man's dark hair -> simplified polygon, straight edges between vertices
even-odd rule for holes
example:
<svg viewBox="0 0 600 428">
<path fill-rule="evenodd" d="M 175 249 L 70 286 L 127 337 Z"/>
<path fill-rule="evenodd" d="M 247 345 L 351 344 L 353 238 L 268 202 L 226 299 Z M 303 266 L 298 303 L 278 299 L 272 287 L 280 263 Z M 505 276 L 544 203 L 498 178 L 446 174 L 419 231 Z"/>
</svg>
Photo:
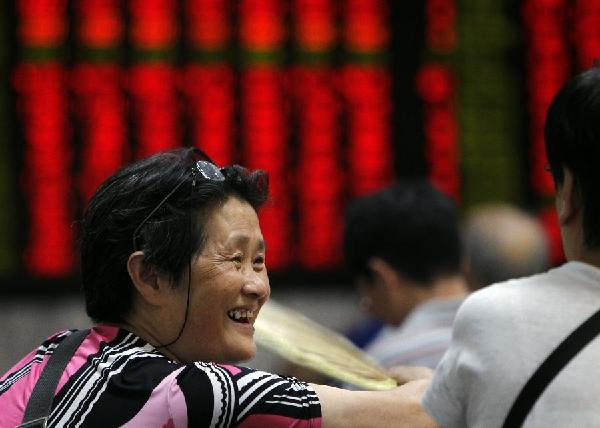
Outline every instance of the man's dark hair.
<svg viewBox="0 0 600 428">
<path fill-rule="evenodd" d="M 596 66 L 572 79 L 564 85 L 552 102 L 546 118 L 545 134 L 546 152 L 555 183 L 559 187 L 564 181 L 564 166 L 570 170 L 574 178 L 575 188 L 581 199 L 583 210 L 583 225 L 585 245 L 589 248 L 600 247 L 600 197 L 598 197 L 598 185 L 600 181 L 600 169 L 598 165 L 600 158 L 600 67 Z"/>
<path fill-rule="evenodd" d="M 426 286 L 439 276 L 459 274 L 461 270 L 462 248 L 457 215 L 454 205 L 450 199 L 423 180 L 397 184 L 382 191 L 356 199 L 350 206 L 347 212 L 343 246 L 346 263 L 354 275 L 370 278 L 371 273 L 368 267 L 368 260 L 373 257 L 379 257 L 384 260 L 400 273 L 412 280 Z"/>
<path fill-rule="evenodd" d="M 120 322 L 131 309 L 133 294 L 133 286 L 127 270 L 127 262 L 130 254 L 136 250 L 144 251 L 144 262 L 170 278 L 172 286 L 176 286 L 192 258 L 201 253 L 206 240 L 207 232 L 205 228 L 209 215 L 217 205 L 234 196 L 246 201 L 256 210 L 265 202 L 268 196 L 268 179 L 265 171 L 258 170 L 251 172 L 237 165 L 221 168 L 225 180 L 206 180 L 191 171 L 197 159 L 195 149 L 183 148 L 172 151 L 159 153 L 126 166 L 115 173 L 101 184 L 91 199 L 84 214 L 80 247 L 81 253 L 82 281 L 88 315 L 96 322 Z M 180 184 L 178 188 L 152 216 L 143 222 L 157 205 Z M 136 248 L 132 248 L 135 229 L 143 223 L 136 235 Z"/>
</svg>

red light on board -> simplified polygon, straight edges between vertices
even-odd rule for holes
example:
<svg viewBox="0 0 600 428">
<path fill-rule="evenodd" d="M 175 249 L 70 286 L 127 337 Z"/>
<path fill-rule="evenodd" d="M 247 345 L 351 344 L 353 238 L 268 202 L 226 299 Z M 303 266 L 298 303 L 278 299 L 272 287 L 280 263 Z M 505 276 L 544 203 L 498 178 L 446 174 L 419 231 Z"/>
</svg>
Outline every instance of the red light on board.
<svg viewBox="0 0 600 428">
<path fill-rule="evenodd" d="M 54 46 L 62 44 L 66 38 L 68 29 L 66 4 L 67 0 L 19 0 L 16 4 L 18 19 L 18 25 L 17 30 L 20 41 L 27 46 Z"/>
<path fill-rule="evenodd" d="M 324 51 L 332 49 L 336 43 L 338 34 L 335 20 L 337 9 L 334 5 L 332 0 L 295 0 L 292 4 L 292 12 L 293 16 L 292 20 L 295 24 L 295 31 L 294 35 L 298 45 L 301 49 L 309 51 Z"/>
<path fill-rule="evenodd" d="M 426 33 L 427 45 L 434 53 L 443 54 L 449 53 L 455 49 L 457 41 L 457 36 L 455 28 L 456 22 L 456 6 L 454 0 L 428 0 L 425 4 L 425 12 L 427 24 L 426 25 Z"/>
<path fill-rule="evenodd" d="M 345 182 L 345 176 L 339 160 L 341 128 L 341 104 L 335 91 L 333 71 L 329 67 L 313 68 L 298 68 L 290 76 L 298 115 L 299 141 L 299 152 L 295 174 L 299 214 L 298 223 L 298 259 L 303 267 L 309 269 L 319 269 L 336 267 L 341 261 L 341 224 L 339 220 L 343 214 L 342 194 Z"/>
<path fill-rule="evenodd" d="M 570 74 L 570 55 L 566 37 L 566 32 L 568 5 L 565 0 L 526 0 L 522 6 L 522 15 L 527 31 L 527 56 L 526 60 L 527 68 L 527 87 L 529 96 L 528 105 L 530 132 L 530 180 L 533 190 L 540 195 L 549 196 L 553 194 L 553 185 L 551 177 L 543 168 L 546 160 L 543 132 L 546 113 L 551 100 Z"/>
<path fill-rule="evenodd" d="M 105 179 L 125 162 L 129 155 L 129 147 L 127 143 L 126 103 L 121 82 L 122 72 L 119 66 L 112 64 L 91 64 L 81 63 L 74 68 L 71 79 L 72 88 L 75 95 L 75 115 L 78 120 L 78 127 L 81 131 L 82 140 L 81 169 L 79 180 L 82 198 L 85 204 L 101 182 Z"/>
<path fill-rule="evenodd" d="M 124 29 L 119 0 L 80 0 L 73 3 L 76 10 L 77 17 L 76 21 L 78 38 L 83 45 L 96 48 L 111 47 L 119 44 L 123 36 Z"/>
<path fill-rule="evenodd" d="M 184 4 L 185 15 L 187 20 L 186 31 L 186 35 L 192 46 L 205 49 L 215 49 L 225 47 L 228 43 L 230 39 L 231 27 L 231 18 L 229 14 L 231 0 L 186 0 Z"/>
<path fill-rule="evenodd" d="M 128 85 L 132 98 L 133 119 L 136 126 L 137 148 L 136 157 L 145 157 L 158 151 L 171 149 L 181 146 L 181 132 L 178 114 L 180 110 L 179 102 L 176 95 L 176 73 L 173 67 L 168 64 L 142 64 L 132 67 L 129 74 Z"/>
<path fill-rule="evenodd" d="M 384 67 L 366 66 L 353 66 L 345 67 L 339 79 L 341 91 L 347 102 L 348 130 L 348 160 L 350 169 L 349 174 L 350 187 L 353 195 L 358 195 L 376 190 L 389 184 L 393 177 L 393 160 L 391 142 L 391 114 L 392 104 L 390 96 L 391 78 L 388 70 Z"/>
<path fill-rule="evenodd" d="M 379 52 L 386 49 L 390 36 L 389 12 L 387 3 L 380 0 L 349 0 L 344 3 L 344 43 L 349 51 L 368 52 Z"/>
<path fill-rule="evenodd" d="M 241 47 L 247 50 L 267 51 L 281 48 L 287 36 L 284 22 L 284 3 L 280 0 L 241 0 L 239 3 L 239 36 Z"/>
<path fill-rule="evenodd" d="M 289 190 L 290 167 L 289 162 L 289 151 L 286 145 L 289 130 L 289 126 L 283 90 L 283 82 L 280 69 L 261 65 L 245 69 L 240 76 L 240 95 L 241 136 L 244 143 L 244 163 L 251 168 L 262 168 L 269 171 L 272 202 L 260 212 L 261 227 L 269 249 L 267 259 L 268 267 L 276 270 L 288 267 L 291 260 L 292 242 L 291 197 Z"/>
<path fill-rule="evenodd" d="M 219 164 L 226 165 L 234 162 L 234 148 L 235 126 L 234 122 L 235 114 L 234 74 L 232 69 L 225 65 L 189 65 L 183 70 L 182 89 L 186 97 L 187 117 L 192 129 L 192 142 L 205 151 Z"/>
<path fill-rule="evenodd" d="M 131 19 L 130 30 L 131 43 L 136 47 L 144 49 L 162 48 L 169 47 L 175 44 L 179 31 L 179 27 L 177 21 L 176 11 L 177 3 L 170 0 L 131 0 L 129 6 Z"/>
<path fill-rule="evenodd" d="M 600 1 L 596 0 L 575 0 L 573 7 L 573 12 L 572 17 L 573 21 L 572 30 L 572 36 L 576 51 L 579 69 L 583 70 L 591 67 L 596 59 L 600 58 Z"/>
<path fill-rule="evenodd" d="M 451 99 L 454 87 L 453 76 L 446 66 L 434 63 L 429 63 L 422 67 L 418 72 L 416 78 L 416 86 L 419 94 L 427 103 L 434 103 L 445 102 Z"/>
<path fill-rule="evenodd" d="M 42 277 L 53 277 L 69 275 L 72 271 L 75 260 L 73 244 L 74 238 L 71 223 L 73 219 L 70 179 L 72 153 L 67 116 L 68 107 L 65 84 L 66 78 L 64 69 L 57 63 L 19 65 L 15 71 L 13 82 L 17 94 L 18 114 L 23 127 L 25 143 L 23 160 L 24 164 L 22 182 L 29 220 L 29 232 L 23 260 L 25 268 L 29 274 Z"/>
</svg>

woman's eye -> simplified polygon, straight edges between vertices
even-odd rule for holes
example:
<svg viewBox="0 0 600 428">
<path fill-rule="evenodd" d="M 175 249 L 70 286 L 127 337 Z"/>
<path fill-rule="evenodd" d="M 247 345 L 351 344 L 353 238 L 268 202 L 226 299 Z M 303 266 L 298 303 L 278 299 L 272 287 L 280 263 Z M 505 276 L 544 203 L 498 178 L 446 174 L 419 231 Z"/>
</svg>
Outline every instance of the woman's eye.
<svg viewBox="0 0 600 428">
<path fill-rule="evenodd" d="M 257 264 L 264 264 L 264 257 L 260 256 L 260 257 L 255 258 L 254 263 Z"/>
<path fill-rule="evenodd" d="M 242 263 L 243 256 L 241 255 L 236 255 L 232 257 L 232 261 L 237 264 L 240 263 Z"/>
</svg>

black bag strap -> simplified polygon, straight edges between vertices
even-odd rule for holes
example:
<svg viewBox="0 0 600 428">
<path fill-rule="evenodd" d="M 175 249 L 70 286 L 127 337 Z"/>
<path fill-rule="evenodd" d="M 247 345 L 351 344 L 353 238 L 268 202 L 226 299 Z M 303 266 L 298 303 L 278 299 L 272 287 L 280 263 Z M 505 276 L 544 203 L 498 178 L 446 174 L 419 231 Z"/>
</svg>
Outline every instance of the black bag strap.
<svg viewBox="0 0 600 428">
<path fill-rule="evenodd" d="M 50 413 L 55 391 L 61 376 L 64 370 L 76 351 L 90 331 L 90 329 L 74 331 L 61 342 L 50 356 L 46 365 L 37 381 L 27 404 L 21 424 L 16 428 L 23 428 L 46 427 L 48 417 Z"/>
<path fill-rule="evenodd" d="M 532 408 L 546 388 L 564 367 L 591 341 L 600 334 L 600 310 L 591 316 L 568 336 L 563 341 L 546 359 L 538 368 L 530 378 L 523 388 L 513 404 L 503 424 L 503 428 L 512 428 L 521 427 L 527 416 Z"/>
</svg>

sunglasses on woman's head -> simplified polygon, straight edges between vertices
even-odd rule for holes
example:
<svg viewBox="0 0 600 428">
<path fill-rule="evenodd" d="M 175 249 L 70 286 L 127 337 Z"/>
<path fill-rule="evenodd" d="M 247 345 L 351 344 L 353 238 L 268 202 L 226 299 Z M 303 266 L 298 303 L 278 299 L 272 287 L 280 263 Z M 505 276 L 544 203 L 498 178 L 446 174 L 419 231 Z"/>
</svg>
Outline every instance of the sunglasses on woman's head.
<svg viewBox="0 0 600 428">
<path fill-rule="evenodd" d="M 202 160 L 196 160 L 191 168 L 192 188 L 196 186 L 197 180 L 212 181 L 224 181 L 225 177 L 220 168 L 216 166 L 214 162 L 203 152 L 196 148 L 193 150 L 193 154 L 197 156 L 201 156 Z M 134 231 L 132 236 L 133 252 L 138 250 L 137 242 L 137 237 L 141 229 L 178 189 L 187 181 L 189 177 L 185 177 L 166 195 L 137 227 Z"/>
</svg>

